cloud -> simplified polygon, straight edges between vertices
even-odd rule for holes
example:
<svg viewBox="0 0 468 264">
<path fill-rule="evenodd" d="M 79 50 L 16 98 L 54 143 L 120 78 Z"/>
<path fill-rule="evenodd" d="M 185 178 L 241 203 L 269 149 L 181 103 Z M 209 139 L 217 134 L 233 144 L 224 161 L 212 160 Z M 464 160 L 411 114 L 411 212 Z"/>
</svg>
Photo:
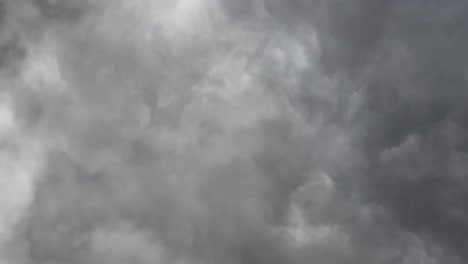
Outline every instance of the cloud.
<svg viewBox="0 0 468 264">
<path fill-rule="evenodd" d="M 465 263 L 466 185 L 465 89 L 467 77 L 465 23 L 467 5 L 462 1 L 355 1 L 251 0 L 107 1 L 25 0 L 1 2 L 4 13 L 0 31 L 1 84 L 0 125 L 2 172 L 0 247 L 5 263 L 265 263 Z"/>
</svg>

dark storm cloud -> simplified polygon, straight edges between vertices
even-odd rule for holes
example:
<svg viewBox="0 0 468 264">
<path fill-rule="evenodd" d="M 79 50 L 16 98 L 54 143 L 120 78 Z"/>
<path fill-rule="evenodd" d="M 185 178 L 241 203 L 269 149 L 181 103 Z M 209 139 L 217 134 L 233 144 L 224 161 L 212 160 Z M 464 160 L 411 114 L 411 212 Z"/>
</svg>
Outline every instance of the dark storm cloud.
<svg viewBox="0 0 468 264">
<path fill-rule="evenodd" d="M 18 69 L 2 72 L 6 105 L 2 109 L 2 140 L 22 151 L 3 154 L 10 160 L 21 158 L 24 169 L 21 180 L 9 182 L 25 197 L 21 203 L 5 203 L 5 214 L 16 208 L 18 217 L 0 225 L 13 231 L 0 244 L 3 259 L 17 263 L 311 263 L 333 264 L 350 263 L 464 263 L 467 257 L 466 174 L 466 99 L 468 4 L 463 1 L 350 1 L 257 0 L 102 1 L 28 1 L 4 1 L 6 10 L 0 38 L 2 69 Z M 24 154 L 33 145 L 41 151 Z"/>
<path fill-rule="evenodd" d="M 467 62 L 465 52 L 467 40 L 464 34 L 468 29 L 464 24 L 468 10 L 466 3 L 462 1 L 446 3 L 415 1 L 396 6 L 394 10 L 395 18 L 389 21 L 388 32 L 374 56 L 377 60 L 370 62 L 368 67 L 372 67 L 371 73 L 364 75 L 369 84 L 366 91 L 367 101 L 364 105 L 361 122 L 367 134 L 357 136 L 371 161 L 370 173 L 367 177 L 371 183 L 371 196 L 387 206 L 389 211 L 403 228 L 417 234 L 430 237 L 457 255 L 465 256 L 464 235 L 466 228 L 464 197 L 465 189 L 463 170 L 460 165 L 466 157 L 463 149 L 465 121 L 461 117 L 466 110 L 462 98 L 466 97 L 466 76 Z"/>
</svg>

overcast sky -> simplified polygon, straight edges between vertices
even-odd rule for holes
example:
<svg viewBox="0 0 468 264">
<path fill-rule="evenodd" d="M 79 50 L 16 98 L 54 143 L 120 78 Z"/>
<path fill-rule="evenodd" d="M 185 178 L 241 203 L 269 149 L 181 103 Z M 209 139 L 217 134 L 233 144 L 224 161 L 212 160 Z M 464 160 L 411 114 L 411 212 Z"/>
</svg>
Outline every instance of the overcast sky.
<svg viewBox="0 0 468 264">
<path fill-rule="evenodd" d="M 468 0 L 34 0 L 0 0 L 0 264 L 11 264 L 449 264 L 468 263 Z"/>
</svg>

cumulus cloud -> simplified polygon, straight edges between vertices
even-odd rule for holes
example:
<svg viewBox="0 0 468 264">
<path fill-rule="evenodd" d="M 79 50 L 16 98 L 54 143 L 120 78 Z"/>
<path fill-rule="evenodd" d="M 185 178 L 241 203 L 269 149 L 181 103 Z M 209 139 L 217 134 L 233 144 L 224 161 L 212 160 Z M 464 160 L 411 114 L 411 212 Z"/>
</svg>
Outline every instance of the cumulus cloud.
<svg viewBox="0 0 468 264">
<path fill-rule="evenodd" d="M 173 263 L 177 264 L 322 263 L 434 263 L 455 264 L 467 262 L 466 151 L 467 41 L 466 35 L 468 6 L 465 1 L 277 0 L 158 0 L 116 1 L 61 0 L 5 0 L 0 2 L 0 155 L 0 254 L 2 263 Z"/>
</svg>

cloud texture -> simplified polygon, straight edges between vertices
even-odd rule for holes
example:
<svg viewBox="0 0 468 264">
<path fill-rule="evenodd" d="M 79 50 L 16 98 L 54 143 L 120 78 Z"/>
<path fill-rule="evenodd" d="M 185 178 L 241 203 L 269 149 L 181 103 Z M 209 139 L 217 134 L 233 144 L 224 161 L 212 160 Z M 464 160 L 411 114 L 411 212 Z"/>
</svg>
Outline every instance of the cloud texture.
<svg viewBox="0 0 468 264">
<path fill-rule="evenodd" d="M 468 261 L 468 153 L 468 86 L 468 2 L 424 0 L 395 1 L 351 0 L 2 0 L 0 12 L 0 263 L 37 264 L 135 263 L 212 264 L 312 263 L 323 264 L 459 264 Z"/>
</svg>

